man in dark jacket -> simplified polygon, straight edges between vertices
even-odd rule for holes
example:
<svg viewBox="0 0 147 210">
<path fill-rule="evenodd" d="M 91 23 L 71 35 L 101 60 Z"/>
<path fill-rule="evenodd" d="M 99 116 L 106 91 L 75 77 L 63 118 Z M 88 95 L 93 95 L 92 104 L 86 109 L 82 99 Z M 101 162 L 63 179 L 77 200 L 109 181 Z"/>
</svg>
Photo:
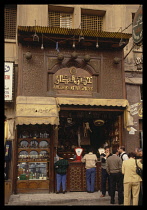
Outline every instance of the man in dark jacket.
<svg viewBox="0 0 147 210">
<path fill-rule="evenodd" d="M 110 173 L 110 185 L 111 193 L 110 191 L 111 196 L 111 200 L 110 203 L 113 204 L 115 203 L 115 194 L 116 186 L 117 184 L 118 194 L 118 200 L 119 204 L 123 204 L 123 185 L 122 178 L 123 180 L 122 169 L 122 162 L 121 158 L 117 156 L 117 149 L 113 149 L 112 151 L 113 155 L 107 158 L 106 163 L 106 169 L 108 173 L 109 175 Z"/>
<path fill-rule="evenodd" d="M 105 197 L 106 191 L 106 182 L 108 178 L 108 193 L 110 197 L 110 179 L 109 175 L 106 170 L 106 159 L 113 154 L 110 153 L 110 148 L 111 147 L 107 146 L 103 149 L 105 149 L 105 152 L 100 155 L 101 167 L 101 187 L 102 195 L 99 197 Z"/>
<path fill-rule="evenodd" d="M 61 184 L 62 184 L 62 188 L 63 194 L 65 194 L 66 188 L 66 176 L 67 168 L 69 164 L 67 160 L 64 159 L 62 155 L 59 155 L 59 159 L 57 162 L 56 161 L 54 165 L 55 165 L 56 176 L 57 184 L 57 193 L 56 191 L 57 195 L 59 193 Z"/>
</svg>

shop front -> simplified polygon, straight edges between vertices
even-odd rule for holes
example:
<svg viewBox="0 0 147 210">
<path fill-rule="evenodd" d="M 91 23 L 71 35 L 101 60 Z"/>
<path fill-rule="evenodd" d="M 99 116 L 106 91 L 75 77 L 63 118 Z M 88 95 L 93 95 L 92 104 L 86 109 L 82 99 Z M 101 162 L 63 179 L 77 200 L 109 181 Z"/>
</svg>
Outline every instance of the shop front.
<svg viewBox="0 0 147 210">
<path fill-rule="evenodd" d="M 24 97 L 18 96 L 16 104 L 16 127 L 17 135 L 15 156 L 16 160 L 16 171 L 15 178 L 16 176 L 15 185 L 15 193 L 34 193 L 49 192 L 52 187 L 53 177 L 53 159 L 54 153 L 53 149 L 54 147 L 53 142 L 53 131 L 59 123 L 58 116 L 58 112 L 56 104 L 55 98 L 37 97 Z"/>
<path fill-rule="evenodd" d="M 99 148 L 103 148 L 105 145 L 109 145 L 111 149 L 114 147 L 118 147 L 122 142 L 122 132 L 125 120 L 128 120 L 125 116 L 129 115 L 129 105 L 127 100 L 121 99 L 97 99 L 87 98 L 79 99 L 81 98 L 49 97 L 21 97 L 17 97 L 16 110 L 16 125 L 17 129 L 16 154 L 16 193 L 41 193 L 56 192 L 56 183 L 54 167 L 54 159 L 56 155 L 63 154 L 65 158 L 69 161 L 69 166 L 67 174 L 67 191 L 86 191 L 86 187 L 85 168 L 83 163 L 75 160 L 75 148 L 79 147 L 83 148 L 82 156 L 88 151 L 88 147 L 91 146 L 94 148 L 94 152 L 97 156 L 99 161 Z M 96 177 L 95 190 L 100 190 L 101 174 L 101 164 L 98 160 L 97 167 L 97 173 Z"/>
</svg>

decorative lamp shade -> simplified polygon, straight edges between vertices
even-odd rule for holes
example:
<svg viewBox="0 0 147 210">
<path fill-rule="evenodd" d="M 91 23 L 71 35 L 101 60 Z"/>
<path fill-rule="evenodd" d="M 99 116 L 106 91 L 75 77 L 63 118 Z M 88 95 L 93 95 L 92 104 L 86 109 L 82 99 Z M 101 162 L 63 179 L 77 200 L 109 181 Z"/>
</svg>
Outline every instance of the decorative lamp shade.
<svg viewBox="0 0 147 210">
<path fill-rule="evenodd" d="M 95 120 L 94 123 L 95 126 L 100 126 L 104 125 L 104 120 Z"/>
</svg>

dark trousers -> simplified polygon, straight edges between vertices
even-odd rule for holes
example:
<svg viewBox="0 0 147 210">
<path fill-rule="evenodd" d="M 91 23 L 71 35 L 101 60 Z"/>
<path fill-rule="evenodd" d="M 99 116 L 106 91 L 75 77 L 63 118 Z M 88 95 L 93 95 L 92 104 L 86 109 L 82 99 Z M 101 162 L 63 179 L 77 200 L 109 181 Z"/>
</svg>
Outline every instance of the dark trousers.
<svg viewBox="0 0 147 210">
<path fill-rule="evenodd" d="M 101 174 L 101 190 L 103 195 L 107 194 L 106 193 L 106 182 L 108 178 L 108 193 L 110 196 L 110 177 L 106 170 L 107 169 L 103 169 L 102 167 Z"/>
<path fill-rule="evenodd" d="M 123 178 L 122 173 L 118 172 L 120 173 L 110 173 L 110 190 L 111 198 L 111 202 L 114 203 L 115 199 L 115 193 L 116 187 L 117 185 L 118 193 L 118 200 L 119 204 L 122 204 L 123 202 Z"/>
</svg>

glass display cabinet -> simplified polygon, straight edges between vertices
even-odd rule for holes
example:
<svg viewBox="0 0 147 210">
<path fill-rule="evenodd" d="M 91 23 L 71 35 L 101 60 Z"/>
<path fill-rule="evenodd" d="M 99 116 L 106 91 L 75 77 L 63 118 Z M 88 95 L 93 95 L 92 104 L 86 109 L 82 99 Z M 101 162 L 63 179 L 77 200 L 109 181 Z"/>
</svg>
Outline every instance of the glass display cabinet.
<svg viewBox="0 0 147 210">
<path fill-rule="evenodd" d="M 17 169 L 18 167 L 17 176 L 17 193 L 37 192 L 44 191 L 42 192 L 49 191 L 49 179 L 50 171 L 49 173 L 50 164 L 50 135 L 48 131 L 47 132 L 47 127 L 45 124 L 44 126 L 38 125 L 30 126 L 24 125 L 26 126 L 19 126 L 18 139 L 18 158 Z"/>
<path fill-rule="evenodd" d="M 49 178 L 48 169 L 48 165 L 47 163 L 37 162 L 20 162 L 18 165 L 18 180 L 48 180 Z"/>
</svg>

